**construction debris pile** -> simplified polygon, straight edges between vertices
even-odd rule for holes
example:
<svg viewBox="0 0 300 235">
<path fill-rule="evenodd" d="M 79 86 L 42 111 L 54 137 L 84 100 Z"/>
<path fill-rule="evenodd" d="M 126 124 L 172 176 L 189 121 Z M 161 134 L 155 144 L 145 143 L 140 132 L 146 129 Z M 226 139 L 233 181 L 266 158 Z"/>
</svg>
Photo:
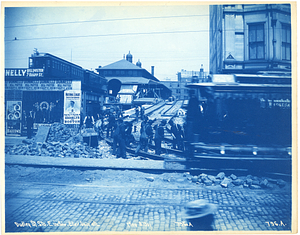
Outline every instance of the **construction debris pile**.
<svg viewBox="0 0 300 235">
<path fill-rule="evenodd" d="M 69 128 L 62 124 L 56 124 L 56 123 L 51 126 L 48 137 L 46 142 L 42 143 L 36 143 L 34 138 L 29 140 L 24 140 L 22 144 L 11 146 L 5 146 L 5 154 L 16 155 L 27 155 L 40 156 L 63 157 L 86 158 L 115 158 L 115 156 L 111 154 L 111 147 L 104 140 L 100 141 L 99 146 L 95 148 L 87 146 L 87 143 L 83 143 L 83 138 L 78 132 L 78 130 Z"/>
<path fill-rule="evenodd" d="M 50 142 L 54 141 L 63 143 L 78 133 L 78 129 L 76 128 L 69 128 L 65 125 L 60 123 L 55 123 L 51 125 L 48 136 L 47 141 Z"/>
<path fill-rule="evenodd" d="M 63 157 L 86 158 L 116 158 L 111 153 L 111 149 L 109 145 L 105 141 L 101 141 L 100 145 L 96 148 L 90 147 L 85 144 L 72 142 L 70 143 L 64 142 L 66 143 L 61 143 L 56 141 L 43 143 L 38 143 L 34 142 L 7 147 L 5 149 L 5 154 L 18 155 L 27 155 L 40 156 Z"/>
<path fill-rule="evenodd" d="M 224 172 L 221 172 L 215 176 L 202 173 L 203 174 L 193 176 L 188 172 L 184 173 L 184 177 L 187 177 L 188 180 L 194 183 L 198 184 L 202 186 L 215 186 L 219 185 L 223 188 L 231 188 L 235 187 L 240 188 L 244 188 L 257 189 L 268 188 L 272 189 L 277 187 L 282 188 L 286 186 L 286 182 L 281 179 L 277 180 L 268 178 L 260 178 L 256 176 L 249 175 L 245 176 L 241 176 L 237 177 L 236 175 L 232 174 L 230 176 L 226 176 Z"/>
</svg>

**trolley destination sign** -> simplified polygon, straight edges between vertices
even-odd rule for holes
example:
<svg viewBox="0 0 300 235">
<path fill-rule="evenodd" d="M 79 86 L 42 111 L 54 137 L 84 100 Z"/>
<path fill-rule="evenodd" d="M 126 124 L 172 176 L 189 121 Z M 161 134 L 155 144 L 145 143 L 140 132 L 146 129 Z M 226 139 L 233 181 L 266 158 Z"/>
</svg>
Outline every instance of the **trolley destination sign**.
<svg viewBox="0 0 300 235">
<path fill-rule="evenodd" d="M 10 77 L 44 77 L 44 69 L 42 68 L 37 69 L 23 68 L 13 68 L 11 69 L 5 69 L 5 76 Z"/>
</svg>

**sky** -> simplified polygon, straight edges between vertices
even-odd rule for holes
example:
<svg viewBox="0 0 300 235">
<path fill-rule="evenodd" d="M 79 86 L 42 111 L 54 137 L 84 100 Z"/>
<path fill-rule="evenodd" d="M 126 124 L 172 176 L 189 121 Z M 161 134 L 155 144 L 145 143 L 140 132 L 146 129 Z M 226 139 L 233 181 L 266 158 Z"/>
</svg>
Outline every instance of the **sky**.
<svg viewBox="0 0 300 235">
<path fill-rule="evenodd" d="M 208 6 L 193 3 L 193 5 L 176 5 L 167 3 L 163 5 L 139 5 L 127 6 L 123 5 L 117 6 L 96 6 L 76 7 L 72 6 L 64 7 L 5 7 L 4 20 L 5 68 L 28 68 L 28 58 L 33 53 L 35 48 L 41 53 L 49 53 L 76 64 L 84 68 L 93 70 L 101 66 L 105 66 L 120 60 L 130 51 L 133 56 L 134 65 L 139 59 L 146 71 L 151 72 L 151 66 L 154 66 L 154 74 L 159 80 L 176 79 L 178 73 L 183 69 L 189 71 L 199 71 L 202 63 L 205 71 L 209 71 L 209 23 Z"/>
</svg>

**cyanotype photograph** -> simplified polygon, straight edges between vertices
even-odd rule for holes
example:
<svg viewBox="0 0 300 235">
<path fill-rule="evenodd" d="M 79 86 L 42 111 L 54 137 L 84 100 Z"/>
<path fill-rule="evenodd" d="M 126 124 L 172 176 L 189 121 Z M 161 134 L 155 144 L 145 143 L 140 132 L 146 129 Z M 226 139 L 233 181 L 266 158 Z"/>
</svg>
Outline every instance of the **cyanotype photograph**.
<svg viewBox="0 0 300 235">
<path fill-rule="evenodd" d="M 68 233 L 121 234 L 188 234 L 228 232 L 237 233 L 297 233 L 297 167 L 296 78 L 296 2 L 237 2 L 233 3 L 192 1 L 188 2 L 163 1 L 109 2 L 8 2 L 2 2 L 3 41 L 2 66 L 2 152 L 2 234 Z"/>
</svg>

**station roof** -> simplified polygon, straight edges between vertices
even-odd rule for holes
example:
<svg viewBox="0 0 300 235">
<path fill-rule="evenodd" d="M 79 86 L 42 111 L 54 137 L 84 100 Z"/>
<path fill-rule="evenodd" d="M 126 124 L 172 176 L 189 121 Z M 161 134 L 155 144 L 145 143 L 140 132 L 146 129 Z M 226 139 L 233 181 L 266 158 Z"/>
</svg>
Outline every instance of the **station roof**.
<svg viewBox="0 0 300 235">
<path fill-rule="evenodd" d="M 142 77 L 107 77 L 105 78 L 109 81 L 114 79 L 118 80 L 123 84 L 137 84 L 135 85 L 144 84 L 149 84 L 164 85 L 159 82 L 153 81 L 153 80 Z"/>
<path fill-rule="evenodd" d="M 115 69 L 119 69 L 117 70 L 121 69 L 136 70 L 144 70 L 144 69 L 139 67 L 132 63 L 124 59 L 121 60 L 108 65 L 104 66 L 98 69 L 100 70 Z"/>
</svg>

